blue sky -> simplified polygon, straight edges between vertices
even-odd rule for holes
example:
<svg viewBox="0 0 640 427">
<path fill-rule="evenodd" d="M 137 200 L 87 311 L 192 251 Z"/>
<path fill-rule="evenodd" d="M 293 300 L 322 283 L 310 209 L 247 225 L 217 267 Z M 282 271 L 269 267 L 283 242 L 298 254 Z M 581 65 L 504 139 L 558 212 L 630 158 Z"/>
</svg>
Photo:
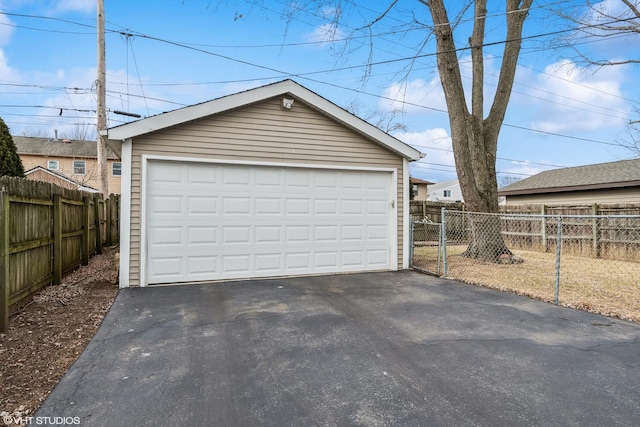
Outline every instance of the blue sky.
<svg viewBox="0 0 640 427">
<path fill-rule="evenodd" d="M 292 7 L 305 1 L 265 0 L 258 2 L 202 0 L 125 1 L 105 0 L 108 110 L 120 110 L 148 116 L 287 78 L 291 78 L 333 102 L 374 123 L 404 125 L 391 133 L 428 155 L 412 168 L 412 175 L 433 181 L 455 179 L 446 110 L 437 72 L 434 41 L 426 38 L 429 19 L 427 8 L 416 0 L 401 0 L 387 17 L 372 27 L 373 46 L 364 32 L 356 30 L 380 15 L 391 1 L 342 1 L 340 11 L 327 5 L 296 10 Z M 573 49 L 557 49 L 557 37 L 570 37 L 571 33 L 543 36 L 570 27 L 550 11 L 558 7 L 589 19 L 588 11 L 577 1 L 542 0 L 535 2 L 525 27 L 524 41 L 510 104 L 500 136 L 498 154 L 499 184 L 511 178 L 522 178 L 549 168 L 597 163 L 635 157 L 619 144 L 628 132 L 627 122 L 640 119 L 639 67 L 629 65 L 583 70 Z M 96 0 L 0 0 L 0 99 L 0 114 L 15 135 L 53 136 L 55 128 L 68 137 L 79 127 L 95 135 Z M 591 39 L 576 46 L 598 59 L 630 58 L 638 51 L 639 36 Z M 486 47 L 486 96 L 491 97 L 499 69 L 502 44 Z M 486 43 L 504 41 L 504 11 L 489 9 Z M 456 41 L 463 48 L 471 22 L 463 15 Z M 470 87 L 469 53 L 460 51 L 464 84 Z M 110 127 L 132 119 L 109 113 Z M 599 7 L 616 8 L 620 1 L 606 0 Z M 348 43 L 343 40 L 355 33 L 356 37 Z M 369 57 L 374 65 L 366 68 Z"/>
</svg>

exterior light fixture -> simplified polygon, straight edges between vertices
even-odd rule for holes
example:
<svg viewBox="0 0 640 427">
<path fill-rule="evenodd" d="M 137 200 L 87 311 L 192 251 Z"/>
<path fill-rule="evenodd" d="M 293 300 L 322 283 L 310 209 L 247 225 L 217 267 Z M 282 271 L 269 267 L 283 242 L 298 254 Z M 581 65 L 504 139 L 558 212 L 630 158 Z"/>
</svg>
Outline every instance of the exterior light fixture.
<svg viewBox="0 0 640 427">
<path fill-rule="evenodd" d="M 282 108 L 287 109 L 291 109 L 294 103 L 294 101 L 293 99 L 283 98 L 282 103 Z"/>
</svg>

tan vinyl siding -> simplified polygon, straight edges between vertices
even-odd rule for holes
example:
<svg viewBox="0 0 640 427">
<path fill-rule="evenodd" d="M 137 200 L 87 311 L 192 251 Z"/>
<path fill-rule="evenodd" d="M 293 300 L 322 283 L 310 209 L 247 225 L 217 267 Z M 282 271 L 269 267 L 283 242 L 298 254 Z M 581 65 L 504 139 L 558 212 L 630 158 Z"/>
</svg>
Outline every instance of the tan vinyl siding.
<svg viewBox="0 0 640 427">
<path fill-rule="evenodd" d="M 517 204 L 576 204 L 609 203 L 640 203 L 640 188 L 636 187 L 630 187 L 628 188 L 617 188 L 567 192 L 540 194 L 524 195 L 506 196 L 506 204 L 512 205 Z"/>
<path fill-rule="evenodd" d="M 141 164 L 143 155 L 155 155 L 230 160 L 343 166 L 396 168 L 397 172 L 398 254 L 398 267 L 402 267 L 403 252 L 402 241 L 402 223 L 403 201 L 402 193 L 403 171 L 403 158 L 398 155 L 334 121 L 296 99 L 292 110 L 284 110 L 279 107 L 282 98 L 278 97 L 219 115 L 184 124 L 140 137 L 133 140 L 132 157 L 130 286 L 140 285 L 140 228 Z"/>
<path fill-rule="evenodd" d="M 93 158 L 77 157 L 48 156 L 29 154 L 19 154 L 24 167 L 25 171 L 41 165 L 45 170 L 48 166 L 48 161 L 58 161 L 60 167 L 53 172 L 59 173 L 81 184 L 98 189 L 97 176 L 98 178 L 97 159 Z M 114 160 L 108 158 L 108 181 L 109 193 L 121 194 L 121 176 L 112 176 L 112 167 Z M 73 173 L 73 164 L 74 160 L 81 160 L 85 161 L 85 175 L 77 175 Z M 49 183 L 54 181 L 45 181 Z"/>
</svg>

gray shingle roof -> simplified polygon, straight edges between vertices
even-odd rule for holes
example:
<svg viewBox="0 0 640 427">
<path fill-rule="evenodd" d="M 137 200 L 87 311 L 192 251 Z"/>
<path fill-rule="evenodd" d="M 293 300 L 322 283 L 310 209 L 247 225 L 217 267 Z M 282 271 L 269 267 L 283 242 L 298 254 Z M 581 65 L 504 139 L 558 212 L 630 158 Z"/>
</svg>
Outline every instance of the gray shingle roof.
<svg viewBox="0 0 640 427">
<path fill-rule="evenodd" d="M 619 161 L 551 170 L 542 172 L 507 186 L 499 190 L 499 195 L 532 194 L 536 193 L 568 191 L 623 187 L 640 185 L 640 159 Z"/>
<path fill-rule="evenodd" d="M 17 149 L 18 154 L 28 154 L 55 157 L 97 158 L 96 141 L 72 140 L 64 143 L 62 139 L 55 140 L 51 138 L 34 137 L 12 136 Z M 108 149 L 108 159 L 116 159 L 116 156 Z"/>
</svg>

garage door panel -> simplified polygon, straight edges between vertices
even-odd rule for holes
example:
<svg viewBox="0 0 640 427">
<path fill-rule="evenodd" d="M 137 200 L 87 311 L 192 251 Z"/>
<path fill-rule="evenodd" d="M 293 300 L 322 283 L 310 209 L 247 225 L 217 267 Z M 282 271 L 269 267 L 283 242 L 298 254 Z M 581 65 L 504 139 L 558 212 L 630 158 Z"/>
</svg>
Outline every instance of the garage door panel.
<svg viewBox="0 0 640 427">
<path fill-rule="evenodd" d="M 218 198 L 214 196 L 187 196 L 187 210 L 189 215 L 196 215 L 205 214 L 207 215 L 216 214 L 218 210 L 217 206 L 218 204 Z"/>
<path fill-rule="evenodd" d="M 188 257 L 186 261 L 188 265 L 188 271 L 190 275 L 202 275 L 209 276 L 217 272 L 217 256 L 213 255 L 211 256 L 194 256 Z"/>
<path fill-rule="evenodd" d="M 280 244 L 284 243 L 283 238 L 283 226 L 275 225 L 262 225 L 260 226 L 256 226 L 254 230 L 255 232 L 255 244 Z"/>
<path fill-rule="evenodd" d="M 311 213 L 310 204 L 311 206 L 311 200 L 304 198 L 287 198 L 285 201 L 286 211 L 286 215 L 310 215 Z"/>
<path fill-rule="evenodd" d="M 249 225 L 245 226 L 229 226 L 223 227 L 222 232 L 222 239 L 224 244 L 232 245 L 235 244 L 250 244 L 252 240 L 251 237 L 251 229 Z"/>
<path fill-rule="evenodd" d="M 347 267 L 364 267 L 364 261 L 365 255 L 363 250 L 353 250 L 349 251 L 341 251 L 341 265 Z"/>
<path fill-rule="evenodd" d="M 183 214 L 182 207 L 182 196 L 155 196 L 154 211 L 155 214 L 170 214 L 179 215 Z"/>
<path fill-rule="evenodd" d="M 251 261 L 252 255 L 242 254 L 240 255 L 222 255 L 222 274 L 228 274 L 230 273 L 235 274 L 241 273 L 247 277 L 246 275 L 251 273 Z"/>
<path fill-rule="evenodd" d="M 188 229 L 188 239 L 187 244 L 193 246 L 209 246 L 216 245 L 218 241 L 218 227 L 214 226 L 189 226 Z"/>
<path fill-rule="evenodd" d="M 281 215 L 283 211 L 283 202 L 281 197 L 274 196 L 272 197 L 255 197 L 255 211 L 256 215 Z"/>
<path fill-rule="evenodd" d="M 222 168 L 223 183 L 227 186 L 232 186 L 245 187 L 251 185 L 251 170 L 246 168 Z"/>
<path fill-rule="evenodd" d="M 183 257 L 169 256 L 165 257 L 157 256 L 149 261 L 149 267 L 159 279 L 166 279 L 175 280 L 179 279 L 184 275 L 183 264 Z"/>
<path fill-rule="evenodd" d="M 293 252 L 285 254 L 285 267 L 288 271 L 293 272 L 306 272 L 311 270 L 311 252 Z"/>
<path fill-rule="evenodd" d="M 185 282 L 190 281 L 387 269 L 391 267 L 391 219 L 393 215 L 390 202 L 395 186 L 390 172 L 380 172 L 268 167 L 150 161 L 148 165 L 146 207 L 147 283 Z"/>
<path fill-rule="evenodd" d="M 277 273 L 283 270 L 283 255 L 280 253 L 268 253 L 264 254 L 255 254 L 255 271 L 259 273 L 270 273 L 275 272 Z"/>
</svg>

